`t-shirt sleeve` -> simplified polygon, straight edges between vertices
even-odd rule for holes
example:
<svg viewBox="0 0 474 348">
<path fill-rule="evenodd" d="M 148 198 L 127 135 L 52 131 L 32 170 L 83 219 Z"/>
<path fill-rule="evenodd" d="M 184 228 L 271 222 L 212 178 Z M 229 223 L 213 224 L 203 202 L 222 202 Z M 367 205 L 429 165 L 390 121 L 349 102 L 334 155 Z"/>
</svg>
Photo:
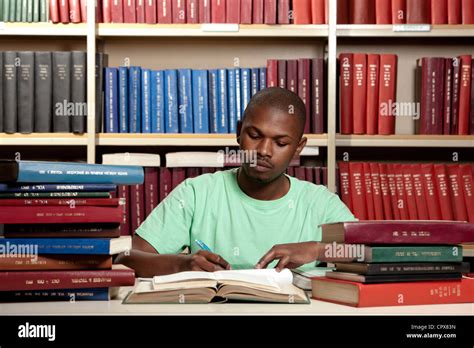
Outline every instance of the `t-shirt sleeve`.
<svg viewBox="0 0 474 348">
<path fill-rule="evenodd" d="M 190 180 L 186 180 L 175 188 L 151 213 L 135 232 L 149 243 L 161 254 L 175 254 L 181 252 L 185 247 L 190 245 L 190 232 L 194 215 L 195 203 L 195 192 Z"/>
<path fill-rule="evenodd" d="M 329 196 L 322 224 L 341 222 L 353 221 L 357 220 L 346 205 L 344 204 L 336 194 L 330 193 L 329 192 Z"/>
</svg>

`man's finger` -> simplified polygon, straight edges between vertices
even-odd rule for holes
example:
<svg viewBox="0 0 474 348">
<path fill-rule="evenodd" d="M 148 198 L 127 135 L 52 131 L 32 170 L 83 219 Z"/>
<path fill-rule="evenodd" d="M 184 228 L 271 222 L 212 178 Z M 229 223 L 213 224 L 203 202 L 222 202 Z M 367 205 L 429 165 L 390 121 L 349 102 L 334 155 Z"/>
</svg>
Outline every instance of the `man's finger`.
<svg viewBox="0 0 474 348">
<path fill-rule="evenodd" d="M 224 268 L 217 264 L 209 261 L 208 260 L 205 256 L 198 258 L 196 261 L 199 267 L 204 271 L 208 272 L 212 272 L 217 271 L 224 270 Z"/>
<path fill-rule="evenodd" d="M 282 257 L 279 261 L 276 267 L 277 272 L 279 272 L 285 268 L 288 264 L 290 260 L 290 256 L 289 255 L 285 255 L 287 256 Z"/>
<path fill-rule="evenodd" d="M 207 251 L 202 251 L 201 254 L 202 255 L 209 261 L 215 264 L 220 266 L 224 269 L 229 269 L 231 268 L 230 265 L 224 258 L 217 254 Z"/>
<path fill-rule="evenodd" d="M 271 263 L 274 259 L 278 258 L 275 249 L 272 248 L 272 249 L 265 254 L 259 261 L 256 266 L 257 269 L 262 268 L 262 269 L 267 267 L 269 263 Z"/>
</svg>

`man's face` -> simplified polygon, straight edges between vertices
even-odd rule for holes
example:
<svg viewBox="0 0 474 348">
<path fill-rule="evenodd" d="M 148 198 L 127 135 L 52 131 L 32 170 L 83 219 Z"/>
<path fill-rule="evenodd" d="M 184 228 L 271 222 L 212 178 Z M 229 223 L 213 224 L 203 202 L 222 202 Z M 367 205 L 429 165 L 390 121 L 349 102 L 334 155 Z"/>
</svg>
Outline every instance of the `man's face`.
<svg viewBox="0 0 474 348">
<path fill-rule="evenodd" d="M 274 108 L 268 107 L 255 107 L 252 114 L 248 115 L 243 122 L 240 134 L 240 146 L 241 150 L 252 151 L 256 152 L 257 159 L 256 163 L 244 163 L 242 166 L 248 177 L 260 182 L 271 182 L 282 174 L 286 169 L 295 154 L 301 152 L 306 142 L 305 138 L 301 139 L 300 134 L 300 121 L 296 115 L 291 115 Z"/>
</svg>

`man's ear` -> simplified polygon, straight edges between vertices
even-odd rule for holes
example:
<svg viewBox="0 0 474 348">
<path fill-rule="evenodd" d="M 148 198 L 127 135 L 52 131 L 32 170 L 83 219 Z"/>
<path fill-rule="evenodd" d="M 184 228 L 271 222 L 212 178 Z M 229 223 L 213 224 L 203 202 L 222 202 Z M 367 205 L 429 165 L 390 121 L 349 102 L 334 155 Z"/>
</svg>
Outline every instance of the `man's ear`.
<svg viewBox="0 0 474 348">
<path fill-rule="evenodd" d="M 307 139 L 306 137 L 302 137 L 295 152 L 295 156 L 299 156 L 301 152 L 306 145 L 307 141 Z"/>
<path fill-rule="evenodd" d="M 242 121 L 240 120 L 237 121 L 236 133 L 237 141 L 240 146 L 240 138 L 242 126 Z"/>
</svg>

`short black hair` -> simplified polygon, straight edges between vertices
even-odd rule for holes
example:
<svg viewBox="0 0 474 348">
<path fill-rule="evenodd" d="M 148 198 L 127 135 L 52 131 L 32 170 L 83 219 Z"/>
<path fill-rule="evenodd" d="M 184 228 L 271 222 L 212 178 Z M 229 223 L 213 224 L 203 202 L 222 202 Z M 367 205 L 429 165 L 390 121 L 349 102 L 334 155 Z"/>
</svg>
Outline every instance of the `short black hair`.
<svg viewBox="0 0 474 348">
<path fill-rule="evenodd" d="M 300 97 L 295 93 L 287 89 L 278 87 L 270 87 L 259 91 L 252 97 L 244 113 L 243 119 L 244 121 L 246 116 L 252 114 L 256 107 L 271 107 L 283 112 L 294 115 L 299 120 L 301 132 L 301 135 L 303 135 L 306 122 L 306 106 Z"/>
</svg>

